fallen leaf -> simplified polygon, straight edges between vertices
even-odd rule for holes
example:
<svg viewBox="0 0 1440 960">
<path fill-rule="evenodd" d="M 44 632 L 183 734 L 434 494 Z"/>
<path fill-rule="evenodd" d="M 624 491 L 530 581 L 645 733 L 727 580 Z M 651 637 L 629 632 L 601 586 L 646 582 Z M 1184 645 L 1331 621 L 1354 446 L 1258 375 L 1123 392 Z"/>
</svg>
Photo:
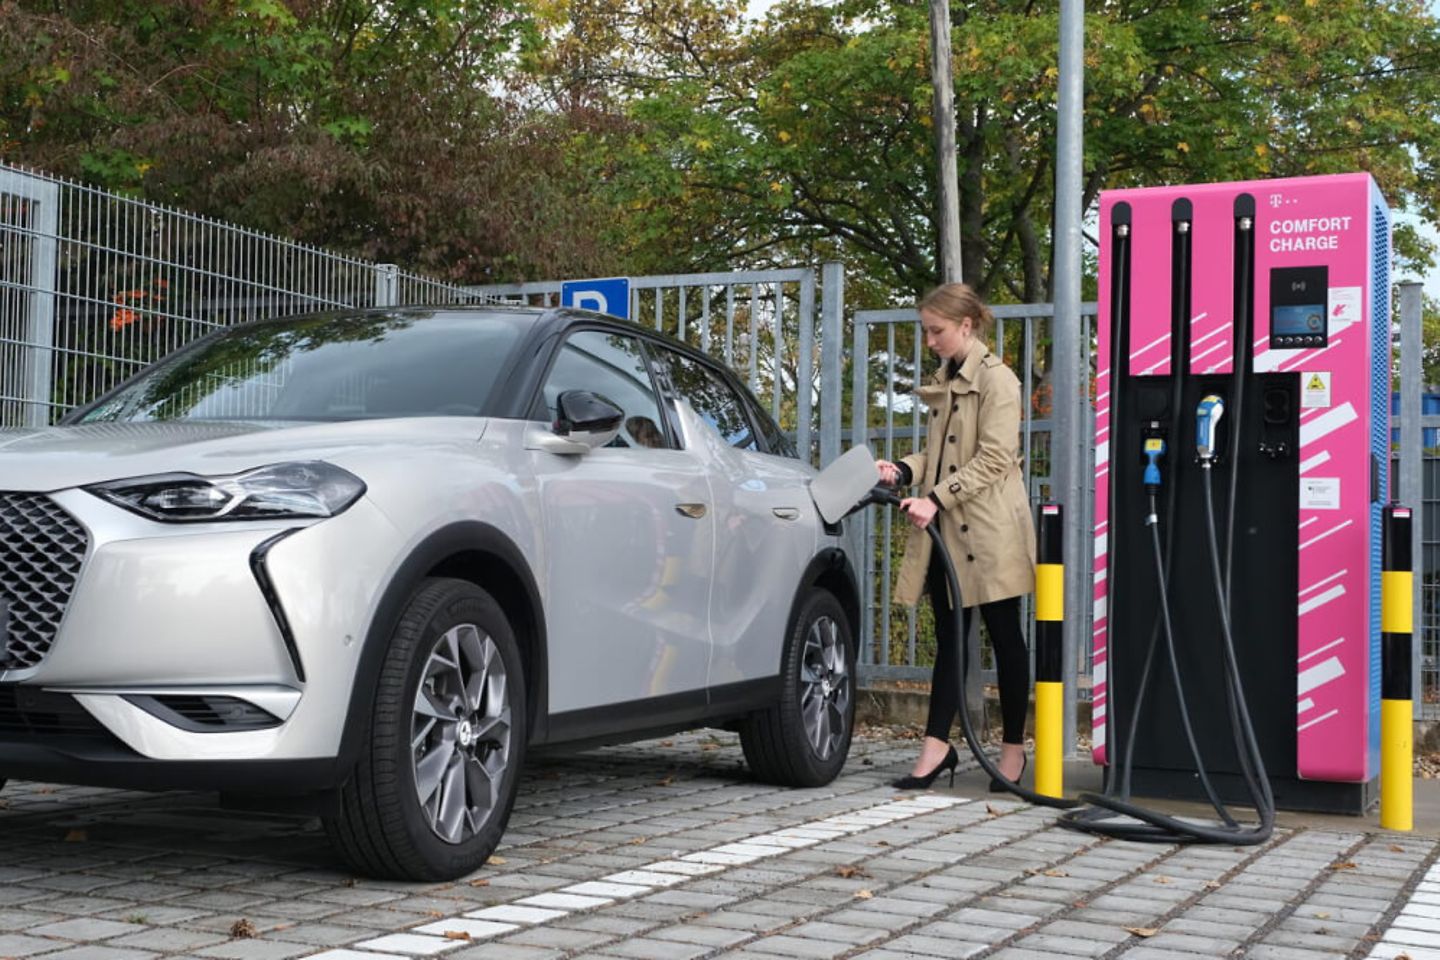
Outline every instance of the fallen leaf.
<svg viewBox="0 0 1440 960">
<path fill-rule="evenodd" d="M 485 887 L 489 885 L 490 881 L 484 878 L 477 878 L 469 881 L 469 885 L 473 887 Z"/>
<path fill-rule="evenodd" d="M 672 747 L 675 743 L 671 740 L 663 740 L 659 742 L 661 747 Z"/>
<path fill-rule="evenodd" d="M 642 845 L 647 842 L 647 838 L 643 837 L 637 837 L 627 841 L 627 844 L 632 845 Z"/>
<path fill-rule="evenodd" d="M 1213 881 L 1207 881 L 1204 885 L 1204 889 L 1209 890 L 1213 890 L 1220 889 L 1223 885 L 1218 881 L 1211 880 Z"/>
<path fill-rule="evenodd" d="M 348 888 L 354 888 L 357 884 L 356 879 L 352 877 L 348 877 L 343 881 L 343 885 Z"/>
<path fill-rule="evenodd" d="M 1154 878 L 1154 882 L 1158 884 L 1171 884 L 1173 881 L 1169 878 L 1163 875 Z"/>
<path fill-rule="evenodd" d="M 667 787 L 673 784 L 673 775 L 667 776 L 657 782 L 657 785 Z"/>
<path fill-rule="evenodd" d="M 990 817 L 999 817 L 999 811 L 992 805 L 987 803 L 986 808 L 987 815 Z"/>
<path fill-rule="evenodd" d="M 447 939 L 465 941 L 471 941 L 472 935 L 467 932 L 461 931 L 447 930 L 442 935 Z"/>
<path fill-rule="evenodd" d="M 436 910 L 430 910 L 426 911 L 427 915 L 438 919 L 447 916 L 444 912 Z"/>
<path fill-rule="evenodd" d="M 1159 932 L 1158 928 L 1131 927 L 1124 928 L 1130 933 L 1138 937 L 1147 938 L 1155 936 Z"/>
<path fill-rule="evenodd" d="M 858 891 L 854 894 L 854 898 L 859 899 L 871 899 L 874 895 L 869 889 L 863 889 Z"/>
<path fill-rule="evenodd" d="M 257 932 L 256 928 L 252 922 L 246 918 L 242 918 L 233 923 L 229 932 L 231 939 L 245 939 L 257 937 Z"/>
<path fill-rule="evenodd" d="M 721 745 L 716 743 L 705 743 L 701 744 L 701 751 L 711 751 L 719 749 Z"/>
<path fill-rule="evenodd" d="M 1404 853 L 1404 848 L 1397 844 L 1391 844 L 1388 849 L 1392 852 L 1400 853 Z"/>
<path fill-rule="evenodd" d="M 1352 861 L 1344 861 L 1332 865 L 1331 870 L 1354 870 L 1358 869 L 1358 865 Z"/>
<path fill-rule="evenodd" d="M 836 868 L 837 875 L 843 878 L 847 879 L 855 877 L 869 877 L 870 875 L 861 867 L 850 865 L 842 865 Z"/>
<path fill-rule="evenodd" d="M 1061 869 L 1057 868 L 1050 868 L 1042 872 L 1044 876 L 1051 877 L 1068 877 L 1068 873 Z"/>
<path fill-rule="evenodd" d="M 505 865 L 508 861 L 502 857 L 494 855 L 491 855 L 486 862 L 489 865 Z"/>
<path fill-rule="evenodd" d="M 1322 911 L 1318 911 L 1313 914 L 1314 918 L 1321 919 L 1329 919 L 1331 915 L 1327 912 Z"/>
<path fill-rule="evenodd" d="M 87 831 L 83 829 L 70 829 L 63 838 L 64 842 L 86 842 L 88 839 Z"/>
</svg>

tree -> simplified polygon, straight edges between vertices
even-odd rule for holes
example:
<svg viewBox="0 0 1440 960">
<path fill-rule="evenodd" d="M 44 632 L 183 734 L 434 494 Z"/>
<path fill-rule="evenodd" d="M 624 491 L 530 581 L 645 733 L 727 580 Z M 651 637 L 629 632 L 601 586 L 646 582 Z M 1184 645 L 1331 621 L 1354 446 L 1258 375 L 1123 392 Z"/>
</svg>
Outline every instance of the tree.
<svg viewBox="0 0 1440 960">
<path fill-rule="evenodd" d="M 795 261 L 832 250 L 896 296 L 908 297 L 936 281 L 924 8 L 892 0 L 790 1 L 772 9 L 768 22 L 698 44 L 686 36 L 663 50 L 625 37 L 663 35 L 664 24 L 639 25 L 658 8 L 614 0 L 585 0 L 615 12 L 611 22 L 635 25 L 633 33 L 613 32 L 584 62 L 624 63 L 626 68 L 592 71 L 634 125 L 604 158 L 603 187 L 630 216 L 615 233 L 637 260 L 704 265 Z M 1370 170 L 1394 205 L 1433 219 L 1440 210 L 1440 181 L 1432 174 L 1440 150 L 1440 27 L 1419 1 L 1384 0 L 1204 2 L 1106 4 L 1087 18 L 1086 206 L 1102 188 Z M 1036 301 L 1048 298 L 1058 15 L 1057 4 L 992 0 L 956 6 L 954 38 L 965 276 L 996 300 Z M 1406 258 L 1428 258 L 1412 231 L 1401 230 L 1396 245 Z"/>
<path fill-rule="evenodd" d="M 586 272 L 603 259 L 595 218 L 601 214 L 575 171 L 573 116 L 530 112 L 506 84 L 539 39 L 535 19 L 520 0 L 203 0 L 153 4 L 136 0 L 0 0 L 0 157 L 328 247 L 400 263 L 455 280 L 481 281 L 563 271 Z"/>
</svg>

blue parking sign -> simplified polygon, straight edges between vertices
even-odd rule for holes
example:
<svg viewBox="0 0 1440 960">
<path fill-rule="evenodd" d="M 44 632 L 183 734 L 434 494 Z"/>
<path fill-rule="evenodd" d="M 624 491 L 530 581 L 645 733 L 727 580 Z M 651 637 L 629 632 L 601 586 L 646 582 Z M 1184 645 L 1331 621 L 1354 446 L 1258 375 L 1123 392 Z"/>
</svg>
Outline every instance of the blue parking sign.
<svg viewBox="0 0 1440 960">
<path fill-rule="evenodd" d="M 629 319 L 629 288 L 630 282 L 628 277 L 566 281 L 562 283 L 561 305 L 594 311 L 625 319 Z"/>
</svg>

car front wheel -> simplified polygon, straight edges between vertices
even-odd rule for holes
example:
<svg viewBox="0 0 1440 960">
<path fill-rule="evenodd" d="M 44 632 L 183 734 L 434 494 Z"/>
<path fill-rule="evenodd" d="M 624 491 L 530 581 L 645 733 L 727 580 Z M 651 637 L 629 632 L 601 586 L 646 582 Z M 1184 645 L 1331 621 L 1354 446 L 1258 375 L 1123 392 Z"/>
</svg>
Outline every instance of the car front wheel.
<svg viewBox="0 0 1440 960">
<path fill-rule="evenodd" d="M 850 746 L 855 708 L 855 653 L 848 620 L 839 601 L 828 591 L 816 588 L 806 597 L 785 646 L 781 674 L 782 687 L 779 701 L 767 709 L 753 713 L 740 727 L 741 744 L 748 764 L 758 779 L 786 786 L 813 787 L 831 782 L 843 768 Z"/>
<path fill-rule="evenodd" d="M 499 842 L 514 803 L 526 740 L 523 667 L 515 637 L 502 610 L 490 594 L 466 580 L 429 579 L 416 590 L 395 628 L 378 680 L 369 726 L 358 765 L 341 792 L 339 814 L 326 819 L 327 833 L 347 860 L 359 871 L 377 877 L 408 880 L 451 880 L 480 868 Z"/>
</svg>

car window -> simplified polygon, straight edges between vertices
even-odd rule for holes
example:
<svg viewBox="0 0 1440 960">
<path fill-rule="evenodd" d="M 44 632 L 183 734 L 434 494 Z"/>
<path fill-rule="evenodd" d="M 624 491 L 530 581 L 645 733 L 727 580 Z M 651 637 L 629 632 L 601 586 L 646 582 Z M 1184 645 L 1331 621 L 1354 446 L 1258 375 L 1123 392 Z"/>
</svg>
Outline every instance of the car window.
<svg viewBox="0 0 1440 960">
<path fill-rule="evenodd" d="M 232 327 L 157 363 L 78 418 L 79 422 L 198 420 L 331 421 L 399 417 L 480 415 L 524 328 L 524 318 L 506 314 L 448 313 L 416 310 L 388 313 L 364 312 L 281 318 Z"/>
<path fill-rule="evenodd" d="M 769 453 L 779 456 L 798 459 L 798 454 L 793 444 L 771 417 L 752 397 L 748 395 L 744 398 L 752 419 L 759 427 Z"/>
<path fill-rule="evenodd" d="M 740 449 L 757 450 L 758 446 L 753 426 L 738 395 L 720 374 L 699 361 L 667 349 L 659 351 L 664 358 L 672 384 L 678 396 L 686 400 L 699 415 L 713 426 L 730 445 Z"/>
<path fill-rule="evenodd" d="M 662 448 L 669 446 L 664 433 L 658 401 L 638 338 L 620 334 L 591 330 L 573 333 L 563 344 L 545 381 L 543 397 L 547 415 L 552 421 L 556 418 L 558 396 L 566 390 L 588 390 L 603 397 L 620 408 L 624 414 L 620 434 L 607 446 L 616 447 Z"/>
</svg>

